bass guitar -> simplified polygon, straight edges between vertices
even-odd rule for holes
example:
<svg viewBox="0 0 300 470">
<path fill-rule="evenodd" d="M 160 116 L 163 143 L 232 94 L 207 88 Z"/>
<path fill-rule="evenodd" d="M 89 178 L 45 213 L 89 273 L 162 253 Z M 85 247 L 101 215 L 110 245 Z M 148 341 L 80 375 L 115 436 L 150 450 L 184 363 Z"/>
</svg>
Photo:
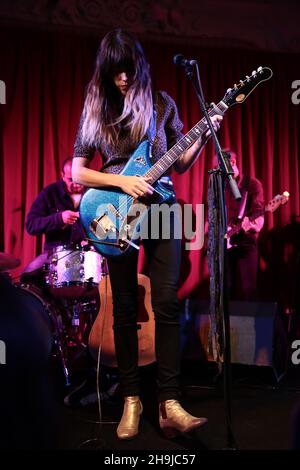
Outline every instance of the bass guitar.
<svg viewBox="0 0 300 470">
<path fill-rule="evenodd" d="M 152 166 L 150 158 L 150 144 L 148 140 L 142 141 L 131 157 L 121 173 L 130 176 L 138 175 L 150 178 L 146 180 L 155 188 L 154 197 L 147 199 L 136 199 L 120 190 L 113 188 L 104 189 L 92 188 L 86 191 L 81 200 L 79 211 L 81 220 L 88 239 L 99 253 L 106 257 L 120 257 L 133 248 L 138 248 L 142 223 L 153 203 L 163 203 L 171 200 L 173 192 L 162 185 L 158 181 L 183 153 L 198 139 L 206 132 L 208 128 L 204 118 L 203 118 L 186 134 L 165 154 Z M 209 113 L 211 117 L 218 114 L 222 116 L 231 105 L 243 103 L 258 84 L 271 78 L 273 71 L 267 67 L 259 67 L 257 71 L 253 71 L 251 76 L 247 76 L 232 88 L 228 89 L 222 100 L 217 104 L 212 103 Z"/>
<path fill-rule="evenodd" d="M 249 218 L 250 222 L 253 222 L 261 216 L 266 212 L 273 212 L 282 205 L 286 204 L 289 200 L 289 194 L 286 190 L 282 195 L 277 195 L 263 208 L 254 212 Z M 227 239 L 227 249 L 231 249 L 230 248 L 235 245 L 231 245 L 230 240 L 233 235 L 238 233 L 241 230 L 244 217 L 233 226 L 228 228 L 225 238 Z"/>
</svg>

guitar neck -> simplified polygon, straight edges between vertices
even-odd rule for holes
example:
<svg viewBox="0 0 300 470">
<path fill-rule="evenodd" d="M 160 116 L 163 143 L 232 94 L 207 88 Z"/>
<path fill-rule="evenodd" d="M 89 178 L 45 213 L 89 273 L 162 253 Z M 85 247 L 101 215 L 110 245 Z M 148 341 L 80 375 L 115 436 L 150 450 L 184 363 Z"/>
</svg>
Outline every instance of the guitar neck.
<svg viewBox="0 0 300 470">
<path fill-rule="evenodd" d="M 171 149 L 152 166 L 144 176 L 150 177 L 149 183 L 152 184 L 160 178 L 176 161 L 187 149 L 193 145 L 195 141 L 201 137 L 203 133 L 207 131 L 207 125 L 204 116 L 197 124 L 174 145 Z M 213 105 L 209 112 L 209 116 L 212 117 L 217 114 L 223 115 L 228 108 L 228 106 L 221 100 L 217 105 Z"/>
</svg>

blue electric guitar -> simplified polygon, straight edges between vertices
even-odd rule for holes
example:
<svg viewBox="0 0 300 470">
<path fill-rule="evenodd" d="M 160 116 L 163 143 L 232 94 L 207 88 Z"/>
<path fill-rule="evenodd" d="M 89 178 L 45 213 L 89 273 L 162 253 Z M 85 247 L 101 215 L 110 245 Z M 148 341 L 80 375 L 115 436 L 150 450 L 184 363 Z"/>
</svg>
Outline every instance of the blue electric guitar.
<svg viewBox="0 0 300 470">
<path fill-rule="evenodd" d="M 172 190 L 167 188 L 158 181 L 165 173 L 188 148 L 207 131 L 207 125 L 203 117 L 190 131 L 186 134 L 164 155 L 152 166 L 150 156 L 150 144 L 148 140 L 143 141 L 133 153 L 121 174 L 129 176 L 149 176 L 148 182 L 156 189 L 153 195 L 148 199 L 135 199 L 131 196 L 115 188 L 107 189 L 92 188 L 86 191 L 80 202 L 80 217 L 88 239 L 99 253 L 106 257 L 120 257 L 134 248 L 139 248 L 142 223 L 153 203 L 157 204 L 170 201 L 173 195 Z M 230 106 L 238 103 L 242 103 L 258 84 L 271 78 L 273 74 L 271 69 L 266 67 L 259 67 L 258 69 L 237 84 L 233 88 L 229 88 L 221 101 L 217 104 L 212 104 L 209 114 L 212 118 L 215 114 L 223 115 Z"/>
</svg>

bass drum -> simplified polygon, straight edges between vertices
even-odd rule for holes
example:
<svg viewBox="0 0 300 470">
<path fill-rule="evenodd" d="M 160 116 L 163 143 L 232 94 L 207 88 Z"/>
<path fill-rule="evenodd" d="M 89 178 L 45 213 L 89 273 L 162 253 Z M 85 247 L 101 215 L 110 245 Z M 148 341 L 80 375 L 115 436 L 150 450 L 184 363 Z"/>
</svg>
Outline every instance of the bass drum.
<svg viewBox="0 0 300 470">
<path fill-rule="evenodd" d="M 7 354 L 7 366 L 13 368 L 32 371 L 43 369 L 48 362 L 53 348 L 54 340 L 55 323 L 52 316 L 49 304 L 45 303 L 38 288 L 27 285 L 16 285 L 2 279 L 0 283 L 1 287 L 0 291 L 4 290 L 1 296 L 0 317 L 0 323 L 1 339 L 6 344 Z"/>
<path fill-rule="evenodd" d="M 0 409 L 1 422 L 0 433 L 0 448 L 8 450 L 51 450 L 57 446 L 56 440 L 58 421 L 58 411 L 49 366 L 53 343 L 53 325 L 48 307 L 40 295 L 27 286 L 16 285 L 11 282 L 9 278 L 5 278 L 0 274 L 0 354 L 0 388 L 1 392 Z"/>
<path fill-rule="evenodd" d="M 70 374 L 69 370 L 67 344 L 68 329 L 65 323 L 64 314 L 66 310 L 54 302 L 54 299 L 50 301 L 38 287 L 28 284 L 15 285 L 17 296 L 21 299 L 27 313 L 27 320 L 35 331 L 31 335 L 36 338 L 36 347 L 40 343 L 47 351 L 48 357 L 57 357 L 61 366 L 66 386 L 70 386 Z"/>
<path fill-rule="evenodd" d="M 56 318 L 53 305 L 44 298 L 42 292 L 38 287 L 28 284 L 21 284 L 16 286 L 19 295 L 22 299 L 23 305 L 26 305 L 32 324 L 36 330 L 40 339 L 46 347 L 49 355 L 51 353 L 54 346 L 54 342 L 57 332 Z"/>
<path fill-rule="evenodd" d="M 46 284 L 51 294 L 56 297 L 73 298 L 97 297 L 98 293 L 98 285 L 100 281 L 105 273 L 105 259 L 92 247 L 88 246 L 80 247 L 82 246 L 69 247 L 65 245 L 56 246 L 51 256 L 46 277 Z"/>
</svg>

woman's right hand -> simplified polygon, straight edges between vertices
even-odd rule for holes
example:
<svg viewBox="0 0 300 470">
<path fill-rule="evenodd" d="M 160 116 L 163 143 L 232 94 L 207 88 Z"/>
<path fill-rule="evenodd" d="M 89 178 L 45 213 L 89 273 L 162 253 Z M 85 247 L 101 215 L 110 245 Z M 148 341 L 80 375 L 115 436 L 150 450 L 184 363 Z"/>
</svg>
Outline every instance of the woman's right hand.
<svg viewBox="0 0 300 470">
<path fill-rule="evenodd" d="M 119 186 L 122 191 L 126 193 L 135 198 L 141 197 L 145 197 L 149 196 L 153 194 L 154 188 L 147 182 L 147 178 L 140 176 L 131 176 L 119 175 L 120 177 Z"/>
</svg>

